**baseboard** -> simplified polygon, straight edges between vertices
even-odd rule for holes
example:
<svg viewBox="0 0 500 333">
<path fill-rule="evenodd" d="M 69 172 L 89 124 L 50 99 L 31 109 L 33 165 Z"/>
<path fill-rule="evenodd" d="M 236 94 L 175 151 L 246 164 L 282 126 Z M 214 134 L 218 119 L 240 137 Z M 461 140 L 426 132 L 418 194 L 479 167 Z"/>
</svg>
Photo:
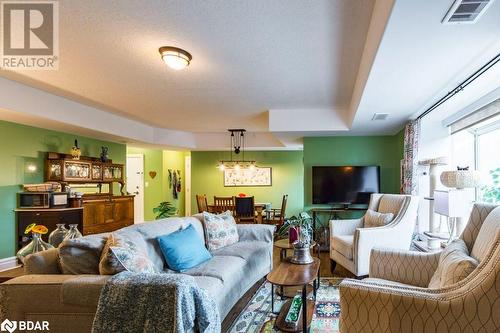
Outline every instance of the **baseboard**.
<svg viewBox="0 0 500 333">
<path fill-rule="evenodd" d="M 7 270 L 12 269 L 18 266 L 17 260 L 15 256 L 11 257 L 5 258 L 4 259 L 0 259 L 0 271 L 4 271 Z"/>
</svg>

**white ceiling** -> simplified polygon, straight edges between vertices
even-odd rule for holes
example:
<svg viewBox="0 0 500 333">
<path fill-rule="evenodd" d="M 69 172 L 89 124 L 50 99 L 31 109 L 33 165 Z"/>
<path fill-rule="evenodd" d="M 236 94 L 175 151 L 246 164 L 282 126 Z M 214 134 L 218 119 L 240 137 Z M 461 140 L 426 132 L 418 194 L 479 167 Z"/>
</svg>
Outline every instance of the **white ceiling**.
<svg viewBox="0 0 500 333">
<path fill-rule="evenodd" d="M 98 136 L 107 139 L 177 148 L 200 149 L 219 149 L 227 145 L 226 128 L 245 128 L 251 132 L 248 145 L 256 149 L 296 149 L 301 147 L 301 137 L 319 135 L 394 134 L 412 114 L 424 109 L 500 50 L 500 2 L 495 2 L 476 25 L 450 26 L 439 23 L 454 0 L 377 0 L 329 0 L 179 1 L 87 1 L 60 1 L 60 62 L 58 71 L 0 72 L 8 80 L 0 79 L 0 118 Z M 191 65 L 184 71 L 172 71 L 163 64 L 157 50 L 162 45 L 174 45 L 188 50 L 194 56 Z M 388 121 L 372 122 L 371 118 L 374 112 L 390 113 Z M 493 82 L 490 89 L 499 87 Z"/>
</svg>

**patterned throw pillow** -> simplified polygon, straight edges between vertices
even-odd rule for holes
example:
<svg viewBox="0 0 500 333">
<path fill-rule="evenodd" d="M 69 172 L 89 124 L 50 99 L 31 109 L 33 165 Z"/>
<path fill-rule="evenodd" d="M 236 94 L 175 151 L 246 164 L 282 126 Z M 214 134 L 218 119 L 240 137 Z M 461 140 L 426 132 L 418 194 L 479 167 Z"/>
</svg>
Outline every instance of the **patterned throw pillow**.
<svg viewBox="0 0 500 333">
<path fill-rule="evenodd" d="M 108 238 L 102 252 L 99 264 L 99 273 L 102 275 L 113 275 L 126 270 L 130 272 L 139 273 L 157 273 L 154 265 L 148 257 L 145 251 L 142 250 L 127 237 L 116 233 L 111 233 Z"/>
<path fill-rule="evenodd" d="M 231 211 L 227 211 L 219 215 L 203 212 L 205 233 L 208 249 L 211 251 L 233 244 L 239 241 L 237 226 Z"/>
<path fill-rule="evenodd" d="M 364 227 L 367 228 L 378 227 L 386 225 L 392 221 L 394 217 L 394 213 L 381 213 L 368 209 L 365 214 L 364 219 Z"/>
<path fill-rule="evenodd" d="M 477 260 L 469 256 L 469 252 L 466 245 L 462 239 L 456 239 L 447 246 L 440 255 L 438 266 L 435 273 L 431 279 L 428 288 L 442 288 L 457 283 L 465 278 L 479 265 Z"/>
</svg>

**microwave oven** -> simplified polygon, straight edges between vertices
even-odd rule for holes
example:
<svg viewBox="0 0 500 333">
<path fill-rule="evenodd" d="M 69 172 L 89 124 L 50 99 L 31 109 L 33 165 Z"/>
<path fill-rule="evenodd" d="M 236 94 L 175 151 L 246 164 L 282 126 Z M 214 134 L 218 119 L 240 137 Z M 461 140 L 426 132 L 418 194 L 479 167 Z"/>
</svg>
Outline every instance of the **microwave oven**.
<svg viewBox="0 0 500 333">
<path fill-rule="evenodd" d="M 32 209 L 48 208 L 57 207 L 67 207 L 68 203 L 68 197 L 67 193 L 63 192 L 20 192 L 19 195 L 19 208 Z"/>
</svg>

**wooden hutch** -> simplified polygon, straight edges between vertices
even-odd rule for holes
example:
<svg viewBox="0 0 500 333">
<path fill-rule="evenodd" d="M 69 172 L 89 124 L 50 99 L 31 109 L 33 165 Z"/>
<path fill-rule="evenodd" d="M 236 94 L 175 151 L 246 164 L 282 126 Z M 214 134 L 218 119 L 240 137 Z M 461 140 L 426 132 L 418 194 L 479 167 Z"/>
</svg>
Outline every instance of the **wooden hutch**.
<svg viewBox="0 0 500 333">
<path fill-rule="evenodd" d="M 125 184 L 124 177 L 124 165 L 114 163 L 110 160 L 104 163 L 98 158 L 81 156 L 79 160 L 73 159 L 71 155 L 65 154 L 48 152 L 45 167 L 45 180 L 59 182 L 62 186 L 62 190 L 66 191 L 68 186 L 72 186 L 85 189 L 86 185 L 95 185 L 96 193 L 84 193 L 83 198 L 83 228 L 82 233 L 85 235 L 106 232 L 110 232 L 134 224 L 134 196 L 124 194 L 123 189 Z M 120 195 L 113 195 L 113 184 L 119 183 Z M 105 193 L 101 190 L 106 183 L 108 191 Z"/>
</svg>

